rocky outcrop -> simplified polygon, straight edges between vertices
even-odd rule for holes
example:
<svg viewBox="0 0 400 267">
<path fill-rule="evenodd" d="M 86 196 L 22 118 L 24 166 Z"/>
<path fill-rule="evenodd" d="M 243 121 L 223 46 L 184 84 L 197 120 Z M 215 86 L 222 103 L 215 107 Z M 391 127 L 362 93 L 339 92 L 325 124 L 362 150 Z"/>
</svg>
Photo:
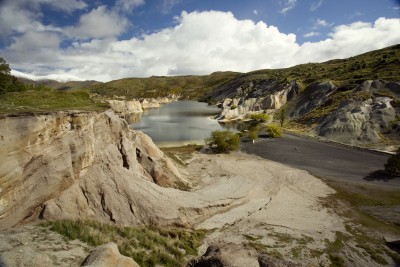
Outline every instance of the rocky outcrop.
<svg viewBox="0 0 400 267">
<path fill-rule="evenodd" d="M 138 224 L 161 218 L 167 223 L 179 221 L 176 214 L 168 211 L 167 206 L 164 212 L 154 209 L 155 204 L 160 207 L 169 205 L 157 203 L 162 195 L 157 188 L 161 186 L 170 187 L 181 179 L 180 173 L 146 135 L 141 132 L 130 130 L 126 122 L 108 110 L 103 113 L 72 113 L 62 112 L 45 115 L 7 117 L 0 119 L 0 229 L 39 218 L 50 219 L 95 219 L 99 221 L 123 224 Z M 149 199 L 151 192 L 156 195 Z"/>
<path fill-rule="evenodd" d="M 215 118 L 220 121 L 227 120 L 243 119 L 247 114 L 264 112 L 266 110 L 276 110 L 280 108 L 284 105 L 295 96 L 298 94 L 299 90 L 298 86 L 296 82 L 292 82 L 292 83 L 280 91 L 275 92 L 263 97 L 252 97 L 248 98 L 244 97 L 240 98 L 232 98 L 234 99 L 226 98 L 220 105 L 222 109 L 221 113 Z"/>
<path fill-rule="evenodd" d="M 316 84 L 309 87 L 292 102 L 288 110 L 291 117 L 295 117 L 303 115 L 313 110 L 318 107 L 324 103 L 328 100 L 330 95 L 331 95 L 336 91 L 337 87 L 331 82 L 321 82 L 323 83 Z"/>
<path fill-rule="evenodd" d="M 80 267 L 111 267 L 109 266 L 118 267 L 140 267 L 133 259 L 122 255 L 119 253 L 117 245 L 114 243 L 107 243 L 96 248 L 92 250 L 82 263 Z"/>
<path fill-rule="evenodd" d="M 144 98 L 137 100 L 135 99 L 127 101 L 123 100 L 107 100 L 107 102 L 110 106 L 111 110 L 112 110 L 116 113 L 125 114 L 136 113 L 140 113 L 144 111 L 146 109 L 154 108 L 158 108 L 163 104 L 168 103 L 174 101 L 176 101 L 178 98 L 174 96 L 170 96 L 172 97 L 149 98 Z"/>
<path fill-rule="evenodd" d="M 391 122 L 396 120 L 396 112 L 394 108 L 391 104 L 392 99 L 387 97 L 377 97 L 377 98 L 364 101 L 349 100 L 344 102 L 331 114 L 327 115 L 317 129 L 319 135 L 334 140 L 353 144 L 364 143 L 366 142 L 371 143 L 377 142 L 381 140 L 381 133 L 389 132 L 391 128 Z"/>
<path fill-rule="evenodd" d="M 136 100 L 127 101 L 123 100 L 108 100 L 107 102 L 109 103 L 110 107 L 114 112 L 124 114 L 135 113 L 139 113 L 143 112 L 142 106 L 140 102 Z"/>
</svg>

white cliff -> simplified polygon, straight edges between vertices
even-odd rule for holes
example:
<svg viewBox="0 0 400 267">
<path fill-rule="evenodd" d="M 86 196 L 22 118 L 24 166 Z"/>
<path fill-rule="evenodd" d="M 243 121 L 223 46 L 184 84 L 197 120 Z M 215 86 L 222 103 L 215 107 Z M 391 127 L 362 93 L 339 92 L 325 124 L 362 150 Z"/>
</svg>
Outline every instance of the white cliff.
<svg viewBox="0 0 400 267">
<path fill-rule="evenodd" d="M 149 191 L 161 186 L 167 187 L 174 186 L 175 182 L 181 181 L 181 174 L 154 144 L 150 138 L 141 132 L 130 130 L 125 121 L 109 111 L 101 113 L 75 113 L 61 112 L 45 115 L 6 117 L 0 118 L 0 229 L 39 218 L 52 219 L 62 218 L 79 219 L 95 219 L 99 221 L 110 221 L 122 224 L 146 222 L 151 216 L 164 218 L 167 223 L 169 215 L 154 211 L 153 205 L 160 205 L 157 198 L 148 200 Z"/>
</svg>

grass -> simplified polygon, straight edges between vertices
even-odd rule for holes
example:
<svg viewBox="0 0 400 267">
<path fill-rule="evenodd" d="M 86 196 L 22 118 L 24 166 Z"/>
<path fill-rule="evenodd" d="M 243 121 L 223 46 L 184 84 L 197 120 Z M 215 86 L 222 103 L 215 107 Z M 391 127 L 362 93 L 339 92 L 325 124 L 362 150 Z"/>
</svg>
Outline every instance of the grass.
<svg viewBox="0 0 400 267">
<path fill-rule="evenodd" d="M 59 220 L 61 221 L 47 222 L 41 225 L 62 235 L 68 240 L 73 240 L 77 239 L 94 247 L 110 242 L 115 242 L 118 246 L 119 250 L 121 254 L 132 258 L 141 266 L 157 266 L 161 265 L 166 267 L 181 266 L 192 256 L 196 256 L 198 248 L 207 233 L 203 230 L 189 230 L 172 228 L 142 227 L 125 227 L 99 223 L 94 221 L 81 221 Z"/>
<path fill-rule="evenodd" d="M 400 228 L 398 225 L 385 222 L 360 210 L 361 206 L 374 206 L 379 207 L 396 205 L 400 205 L 400 196 L 399 191 L 379 190 L 362 186 L 345 188 L 333 185 L 329 185 L 335 189 L 337 193 L 329 197 L 324 203 L 334 209 L 340 214 L 351 220 L 346 226 L 347 234 L 339 232 L 336 233 L 336 240 L 333 242 L 326 241 L 327 252 L 332 263 L 332 266 L 343 266 L 343 259 L 340 259 L 346 242 L 350 240 L 354 242 L 357 248 L 356 253 L 363 257 L 368 257 L 377 264 L 382 265 L 387 265 L 388 263 L 385 257 L 390 256 L 395 262 L 399 263 L 399 259 L 398 255 L 387 248 L 384 240 L 381 236 L 385 234 L 400 236 Z M 338 208 L 341 206 L 347 208 Z"/>
<path fill-rule="evenodd" d="M 81 91 L 75 91 L 67 92 L 51 90 L 27 90 L 29 91 L 7 93 L 0 96 L 0 113 L 36 112 L 49 111 L 72 110 L 78 110 L 91 111 L 104 110 L 108 108 L 107 105 L 95 102 L 90 98 L 88 93 Z"/>
</svg>

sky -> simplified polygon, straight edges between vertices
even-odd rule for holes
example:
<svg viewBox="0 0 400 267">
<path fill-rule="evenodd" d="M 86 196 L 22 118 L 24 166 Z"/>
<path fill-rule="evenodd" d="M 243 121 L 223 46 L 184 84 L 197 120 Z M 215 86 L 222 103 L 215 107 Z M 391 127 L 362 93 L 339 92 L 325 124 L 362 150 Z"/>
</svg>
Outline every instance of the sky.
<svg viewBox="0 0 400 267">
<path fill-rule="evenodd" d="M 104 82 L 127 77 L 136 77 L 190 75 L 206 75 L 216 71 L 233 71 L 246 72 L 259 69 L 288 67 L 303 63 L 325 61 L 338 58 L 345 58 L 400 43 L 400 0 L 115 0 L 0 0 L 0 54 L 10 65 L 13 74 L 34 79 L 47 78 L 63 81 L 70 80 L 95 80 Z"/>
</svg>

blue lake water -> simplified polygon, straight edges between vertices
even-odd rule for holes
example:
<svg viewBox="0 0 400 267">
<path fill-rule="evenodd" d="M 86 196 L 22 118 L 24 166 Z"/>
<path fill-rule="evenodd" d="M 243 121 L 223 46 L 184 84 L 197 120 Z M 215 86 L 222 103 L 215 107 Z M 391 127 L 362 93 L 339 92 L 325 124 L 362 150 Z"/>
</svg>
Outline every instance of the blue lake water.
<svg viewBox="0 0 400 267">
<path fill-rule="evenodd" d="M 151 137 L 155 143 L 162 146 L 181 145 L 194 143 L 199 144 L 203 143 L 204 139 L 210 136 L 210 133 L 215 130 L 221 130 L 226 129 L 210 117 L 219 113 L 220 109 L 208 106 L 207 103 L 192 101 L 176 101 L 164 105 L 159 108 L 146 110 L 141 114 L 135 114 L 126 118 L 133 129 L 142 131 Z"/>
</svg>

